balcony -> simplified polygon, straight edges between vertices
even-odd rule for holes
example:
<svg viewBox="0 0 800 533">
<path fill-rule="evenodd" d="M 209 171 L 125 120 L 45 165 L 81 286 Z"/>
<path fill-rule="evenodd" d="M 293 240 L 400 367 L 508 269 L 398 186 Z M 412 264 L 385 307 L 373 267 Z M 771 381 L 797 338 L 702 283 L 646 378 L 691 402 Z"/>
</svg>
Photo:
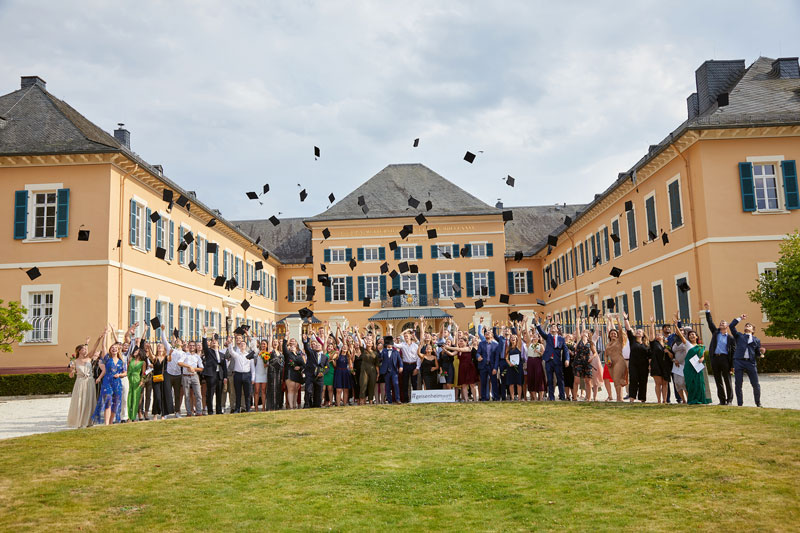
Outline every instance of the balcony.
<svg viewBox="0 0 800 533">
<path fill-rule="evenodd" d="M 430 294 L 404 294 L 401 295 L 380 300 L 381 308 L 421 307 L 435 306 L 439 306 L 439 299 L 438 295 Z"/>
</svg>

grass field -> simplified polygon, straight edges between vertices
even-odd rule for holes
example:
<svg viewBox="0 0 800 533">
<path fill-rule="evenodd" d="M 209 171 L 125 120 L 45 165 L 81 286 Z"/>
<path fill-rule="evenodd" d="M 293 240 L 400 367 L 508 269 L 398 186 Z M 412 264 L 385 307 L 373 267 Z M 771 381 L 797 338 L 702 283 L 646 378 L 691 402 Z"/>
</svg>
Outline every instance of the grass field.
<svg viewBox="0 0 800 533">
<path fill-rule="evenodd" d="M 514 403 L 510 404 L 386 406 L 220 416 L 117 426 L 32 436 L 0 442 L 0 530 L 176 530 L 341 530 L 577 530 L 679 531 L 800 530 L 800 412 L 749 408 Z"/>
</svg>

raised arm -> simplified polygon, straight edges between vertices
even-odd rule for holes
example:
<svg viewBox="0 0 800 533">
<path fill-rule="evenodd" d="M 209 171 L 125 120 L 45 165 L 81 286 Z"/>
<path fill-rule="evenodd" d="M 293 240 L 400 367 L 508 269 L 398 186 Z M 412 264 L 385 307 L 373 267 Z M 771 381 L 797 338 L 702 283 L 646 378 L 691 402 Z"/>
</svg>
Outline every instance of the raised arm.
<svg viewBox="0 0 800 533">
<path fill-rule="evenodd" d="M 167 355 L 171 355 L 173 349 L 167 338 L 166 330 L 162 327 L 161 334 L 161 341 L 162 345 L 164 345 Z"/>
<path fill-rule="evenodd" d="M 487 341 L 486 340 L 485 336 L 483 334 L 483 318 L 482 316 L 479 320 L 479 324 L 478 324 L 476 329 L 479 339 L 483 342 Z"/>
<path fill-rule="evenodd" d="M 710 303 L 706 300 L 704 303 L 704 307 L 707 323 L 710 330 L 712 334 L 716 334 L 718 330 L 717 326 L 714 324 L 711 313 L 710 308 Z"/>
<path fill-rule="evenodd" d="M 676 328 L 676 332 L 679 337 L 681 341 L 681 343 L 686 343 L 686 339 L 683 333 L 682 329 L 679 325 L 678 326 L 679 322 L 676 318 L 675 322 Z"/>
</svg>

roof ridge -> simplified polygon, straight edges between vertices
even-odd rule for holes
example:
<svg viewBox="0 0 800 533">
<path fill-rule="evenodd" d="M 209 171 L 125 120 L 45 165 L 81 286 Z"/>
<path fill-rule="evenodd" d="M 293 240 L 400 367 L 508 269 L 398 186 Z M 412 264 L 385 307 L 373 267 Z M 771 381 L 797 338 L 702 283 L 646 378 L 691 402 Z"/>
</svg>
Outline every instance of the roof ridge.
<svg viewBox="0 0 800 533">
<path fill-rule="evenodd" d="M 5 110 L 6 116 L 23 100 L 27 94 L 37 85 L 31 85 L 17 100 L 6 112 Z M 15 92 L 17 91 L 13 91 L 11 92 Z"/>
<path fill-rule="evenodd" d="M 32 85 L 31 88 L 38 87 L 40 91 L 44 94 L 49 103 L 71 124 L 82 134 L 87 141 L 111 148 L 118 149 L 122 148 L 120 144 L 109 144 L 93 138 L 78 124 L 61 109 L 60 105 L 64 106 L 74 113 L 93 127 L 112 138 L 114 137 L 90 120 L 65 101 L 54 96 L 45 89 L 43 89 L 37 85 Z"/>
</svg>

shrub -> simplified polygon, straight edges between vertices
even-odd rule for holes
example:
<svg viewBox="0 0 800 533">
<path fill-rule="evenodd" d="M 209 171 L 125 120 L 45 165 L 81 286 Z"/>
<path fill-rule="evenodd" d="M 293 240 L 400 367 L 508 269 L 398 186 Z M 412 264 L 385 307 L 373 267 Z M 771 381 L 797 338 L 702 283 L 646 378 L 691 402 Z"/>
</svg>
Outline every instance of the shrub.
<svg viewBox="0 0 800 533">
<path fill-rule="evenodd" d="M 74 379 L 70 378 L 68 373 L 46 373 L 44 374 L 30 374 L 0 375 L 0 396 L 15 396 L 56 394 L 71 393 L 74 385 Z"/>
<path fill-rule="evenodd" d="M 783 350 L 767 350 L 763 359 L 758 359 L 757 364 L 758 373 L 773 373 L 800 372 L 800 349 L 785 349 Z"/>
</svg>

